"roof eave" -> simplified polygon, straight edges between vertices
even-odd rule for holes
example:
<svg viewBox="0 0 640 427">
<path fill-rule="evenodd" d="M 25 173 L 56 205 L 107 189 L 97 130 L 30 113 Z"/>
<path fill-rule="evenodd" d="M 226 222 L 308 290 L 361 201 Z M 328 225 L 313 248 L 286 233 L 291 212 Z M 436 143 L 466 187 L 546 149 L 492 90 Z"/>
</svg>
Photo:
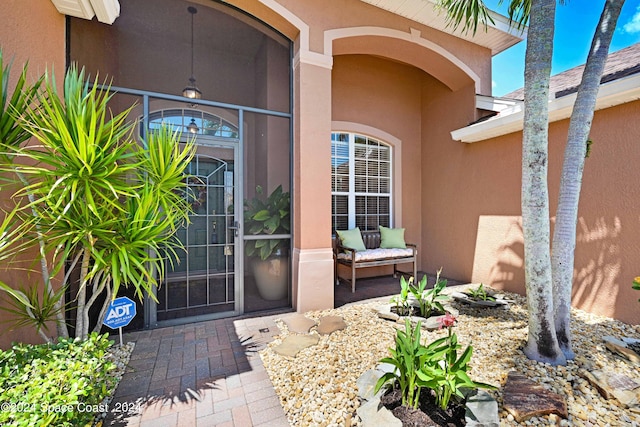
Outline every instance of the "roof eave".
<svg viewBox="0 0 640 427">
<path fill-rule="evenodd" d="M 501 111 L 499 115 L 488 120 L 470 125 L 450 132 L 453 140 L 468 143 L 474 143 L 520 131 L 523 129 L 523 108 L 519 105 L 507 110 Z M 633 75 L 603 84 L 599 88 L 595 109 L 599 110 L 634 101 L 640 99 L 640 74 Z M 577 93 L 571 94 L 557 99 L 549 100 L 549 123 L 570 118 Z"/>
<path fill-rule="evenodd" d="M 63 14 L 89 20 L 96 16 L 101 23 L 112 24 L 120 14 L 120 7 L 119 0 L 51 0 L 58 11 Z"/>
<path fill-rule="evenodd" d="M 520 30 L 510 24 L 509 18 L 492 11 L 490 13 L 494 23 L 488 23 L 486 31 L 481 26 L 475 34 L 470 31 L 464 34 L 461 30 L 453 31 L 447 23 L 445 15 L 437 10 L 437 0 L 411 0 L 407 1 L 389 0 L 361 0 L 361 1 L 416 22 L 489 49 L 492 55 L 498 54 L 525 39 L 527 34 L 527 26 Z"/>
</svg>

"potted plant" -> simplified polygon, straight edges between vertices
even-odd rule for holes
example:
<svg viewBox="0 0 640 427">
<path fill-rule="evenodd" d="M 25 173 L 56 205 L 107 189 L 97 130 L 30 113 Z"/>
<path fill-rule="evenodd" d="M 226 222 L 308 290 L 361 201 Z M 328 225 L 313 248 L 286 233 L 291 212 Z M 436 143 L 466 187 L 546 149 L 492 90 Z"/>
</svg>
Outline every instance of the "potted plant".
<svg viewBox="0 0 640 427">
<path fill-rule="evenodd" d="M 247 240 L 245 244 L 245 252 L 251 261 L 251 266 L 259 293 L 266 300 L 278 300 L 286 297 L 288 288 L 289 261 L 288 256 L 288 239 L 277 238 L 271 239 Z M 246 234 L 253 235 L 274 235 L 290 233 L 290 193 L 284 192 L 280 184 L 265 200 L 263 196 L 263 190 L 261 186 L 256 186 L 256 197 L 245 201 L 244 219 Z"/>
</svg>

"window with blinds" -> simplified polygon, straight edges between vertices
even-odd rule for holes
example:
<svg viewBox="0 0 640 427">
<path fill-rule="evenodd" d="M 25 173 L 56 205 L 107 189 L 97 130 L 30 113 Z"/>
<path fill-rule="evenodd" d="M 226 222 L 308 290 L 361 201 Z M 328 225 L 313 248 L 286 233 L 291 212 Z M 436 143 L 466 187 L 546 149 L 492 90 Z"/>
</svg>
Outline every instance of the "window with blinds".
<svg viewBox="0 0 640 427">
<path fill-rule="evenodd" d="M 362 230 L 377 230 L 379 225 L 390 227 L 391 221 L 391 147 L 370 137 L 349 133 L 332 133 L 332 226 L 334 231 L 358 227 Z"/>
</svg>

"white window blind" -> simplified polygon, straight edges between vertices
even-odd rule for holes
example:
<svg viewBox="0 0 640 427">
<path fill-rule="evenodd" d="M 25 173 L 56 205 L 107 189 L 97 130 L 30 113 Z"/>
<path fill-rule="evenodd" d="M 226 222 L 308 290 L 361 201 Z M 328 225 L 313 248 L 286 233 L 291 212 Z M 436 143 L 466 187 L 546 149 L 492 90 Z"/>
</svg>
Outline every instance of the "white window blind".
<svg viewBox="0 0 640 427">
<path fill-rule="evenodd" d="M 377 230 L 379 225 L 389 227 L 391 223 L 391 148 L 382 142 L 366 136 L 349 133 L 337 132 L 332 134 L 332 222 L 333 230 L 342 230 L 358 226 L 362 230 Z"/>
</svg>

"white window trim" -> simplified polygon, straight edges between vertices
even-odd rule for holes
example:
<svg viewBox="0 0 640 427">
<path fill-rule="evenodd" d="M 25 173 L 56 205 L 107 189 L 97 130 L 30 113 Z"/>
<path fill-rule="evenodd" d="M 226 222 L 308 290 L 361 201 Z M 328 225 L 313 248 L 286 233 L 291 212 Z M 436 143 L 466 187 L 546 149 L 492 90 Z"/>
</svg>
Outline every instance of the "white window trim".
<svg viewBox="0 0 640 427">
<path fill-rule="evenodd" d="M 399 174 L 401 170 L 402 148 L 402 141 L 398 138 L 389 133 L 377 128 L 359 123 L 344 121 L 332 121 L 332 133 L 352 133 L 370 137 L 391 146 L 391 178 L 392 182 L 391 195 L 390 225 L 397 228 L 402 227 L 402 178 Z"/>
</svg>

